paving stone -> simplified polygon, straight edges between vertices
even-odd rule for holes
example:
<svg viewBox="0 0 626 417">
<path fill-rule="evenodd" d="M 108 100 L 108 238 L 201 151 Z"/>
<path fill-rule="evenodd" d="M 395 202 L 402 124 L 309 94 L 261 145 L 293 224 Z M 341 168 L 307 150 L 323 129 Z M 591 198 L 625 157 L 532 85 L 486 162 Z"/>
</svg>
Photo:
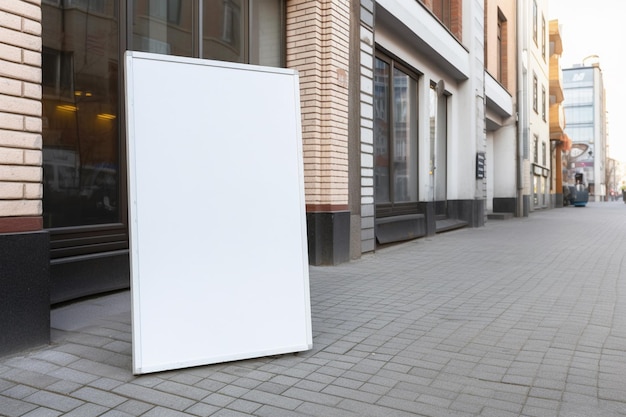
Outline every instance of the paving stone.
<svg viewBox="0 0 626 417">
<path fill-rule="evenodd" d="M 147 417 L 188 417 L 188 414 L 183 412 L 173 410 L 158 406 L 151 409 L 142 416 Z"/>
<path fill-rule="evenodd" d="M 113 408 L 125 402 L 127 398 L 108 392 L 101 390 L 89 387 L 84 387 L 73 392 L 72 397 L 79 399 L 83 401 L 100 405 L 108 407 Z"/>
<path fill-rule="evenodd" d="M 63 380 L 50 385 L 46 389 L 46 390 L 60 394 L 69 394 L 81 388 L 82 384 L 70 381 L 65 381 Z"/>
<path fill-rule="evenodd" d="M 297 414 L 286 410 L 278 409 L 274 407 L 262 406 L 256 413 L 257 416 L 278 417 L 283 417 L 288 416 L 295 417 Z M 225 408 L 211 415 L 211 417 L 248 417 L 249 414 Z"/>
<path fill-rule="evenodd" d="M 344 399 L 337 406 L 341 411 L 354 412 L 358 416 L 381 417 L 416 417 L 418 414 L 397 409 L 374 404 L 370 404 L 348 399 Z"/>
<path fill-rule="evenodd" d="M 361 417 L 359 414 L 346 410 L 339 409 L 333 406 L 324 405 L 316 402 L 312 403 L 307 402 L 299 406 L 295 411 L 304 415 L 314 416 L 335 417 Z"/>
<path fill-rule="evenodd" d="M 283 396 L 317 404 L 320 404 L 328 406 L 334 406 L 339 403 L 343 398 L 331 395 L 320 392 L 309 391 L 298 388 L 290 388 L 282 394 Z"/>
<path fill-rule="evenodd" d="M 42 374 L 47 374 L 54 370 L 59 369 L 59 366 L 55 364 L 46 361 L 42 361 L 35 358 L 29 357 L 18 357 L 7 360 L 6 364 L 14 368 L 30 371 Z"/>
<path fill-rule="evenodd" d="M 154 405 L 143 402 L 138 400 L 130 399 L 119 405 L 115 409 L 115 410 L 137 416 L 144 414 L 147 411 L 154 407 Z"/>
<path fill-rule="evenodd" d="M 60 411 L 47 408 L 43 407 L 40 407 L 23 415 L 22 417 L 56 417 L 61 415 L 62 413 Z"/>
<path fill-rule="evenodd" d="M 38 391 L 22 399 L 25 401 L 42 406 L 48 407 L 52 409 L 64 412 L 70 411 L 85 403 L 82 401 L 58 394 L 45 391 Z"/>
<path fill-rule="evenodd" d="M 69 368 L 99 377 L 103 377 L 123 381 L 130 381 L 134 378 L 129 369 L 126 369 L 108 365 L 104 363 L 99 363 L 91 360 L 81 359 L 68 365 Z"/>
<path fill-rule="evenodd" d="M 302 402 L 302 401 L 267 392 L 257 391 L 251 391 L 245 395 L 244 395 L 243 399 L 250 401 L 268 405 L 283 409 L 290 410 L 295 410 Z"/>
<path fill-rule="evenodd" d="M 59 368 L 49 373 L 49 375 L 59 379 L 59 380 L 70 381 L 84 385 L 99 379 L 99 376 L 84 372 L 68 368 Z"/>
<path fill-rule="evenodd" d="M 197 403 L 190 407 L 185 410 L 185 412 L 191 415 L 201 416 L 203 417 L 216 415 L 215 413 L 219 413 L 222 408 L 203 403 Z"/>
<path fill-rule="evenodd" d="M 37 406 L 33 404 L 23 401 L 0 395 L 0 403 L 2 406 L 1 410 L 4 415 L 5 413 L 7 417 L 18 417 L 23 415 L 37 408 Z"/>
<path fill-rule="evenodd" d="M 71 411 L 62 415 L 65 417 L 96 417 L 101 415 L 108 411 L 108 408 L 100 405 L 86 403 Z"/>
<path fill-rule="evenodd" d="M 195 403 L 195 401 L 141 386 L 130 383 L 127 383 L 119 386 L 112 390 L 116 394 L 148 403 L 172 409 L 181 411 L 189 407 Z"/>
<path fill-rule="evenodd" d="M 261 407 L 262 405 L 258 403 L 241 399 L 236 399 L 228 405 L 228 409 L 234 410 L 240 412 L 248 413 L 249 415 L 253 415 L 255 411 Z"/>
<path fill-rule="evenodd" d="M 333 385 L 330 385 L 322 391 L 322 393 L 340 397 L 352 399 L 369 403 L 374 403 L 381 398 L 379 395 L 374 394 L 352 389 L 342 387 Z"/>
<path fill-rule="evenodd" d="M 52 363 L 56 365 L 62 366 L 66 366 L 75 361 L 79 359 L 79 357 L 71 354 L 54 350 L 43 350 L 38 352 L 34 353 L 32 357 L 44 361 Z"/>
<path fill-rule="evenodd" d="M 86 385 L 88 385 L 92 387 L 108 391 L 113 389 L 118 386 L 122 385 L 124 383 L 121 381 L 115 380 L 108 378 L 100 378 L 98 379 L 93 381 Z"/>
<path fill-rule="evenodd" d="M 14 385 L 10 388 L 2 392 L 2 395 L 16 399 L 22 399 L 34 393 L 38 392 L 38 389 L 28 386 L 19 384 L 18 385 Z"/>
<path fill-rule="evenodd" d="M 200 400 L 204 398 L 210 394 L 210 391 L 205 390 L 197 387 L 191 386 L 176 382 L 169 380 L 171 381 L 165 381 L 155 386 L 154 389 L 194 400 Z"/>
<path fill-rule="evenodd" d="M 218 393 L 213 393 L 203 399 L 202 402 L 210 404 L 217 407 L 225 407 L 232 403 L 236 398 L 225 395 Z"/>
<path fill-rule="evenodd" d="M 2 377 L 4 379 L 12 382 L 19 383 L 29 386 L 40 389 L 44 389 L 48 386 L 54 383 L 59 382 L 59 379 L 51 376 L 43 375 L 39 373 L 25 370 L 11 369 L 3 374 Z"/>
</svg>

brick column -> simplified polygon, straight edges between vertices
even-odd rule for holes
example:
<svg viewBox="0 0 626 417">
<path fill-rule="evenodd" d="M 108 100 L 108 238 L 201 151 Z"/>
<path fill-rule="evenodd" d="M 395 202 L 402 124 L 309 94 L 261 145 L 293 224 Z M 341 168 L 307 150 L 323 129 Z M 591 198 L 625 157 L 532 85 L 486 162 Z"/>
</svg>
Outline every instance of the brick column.
<svg viewBox="0 0 626 417">
<path fill-rule="evenodd" d="M 348 207 L 348 83 L 350 24 L 350 4 L 348 0 L 288 0 L 287 5 L 287 67 L 299 70 L 303 136 L 303 147 L 309 252 L 310 264 L 335 264 L 349 260 L 350 213 Z"/>
<path fill-rule="evenodd" d="M 42 142 L 41 33 L 41 11 L 40 0 L 13 0 L 0 3 L 0 300 L 0 355 L 47 342 L 49 338 L 49 253 L 48 234 L 42 230 Z"/>
</svg>

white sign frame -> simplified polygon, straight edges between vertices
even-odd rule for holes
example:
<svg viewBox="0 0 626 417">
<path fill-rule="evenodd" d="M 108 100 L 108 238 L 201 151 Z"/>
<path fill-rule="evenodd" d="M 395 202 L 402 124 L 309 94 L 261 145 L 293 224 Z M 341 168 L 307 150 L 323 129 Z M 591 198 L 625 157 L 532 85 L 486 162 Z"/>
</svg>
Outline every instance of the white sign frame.
<svg viewBox="0 0 626 417">
<path fill-rule="evenodd" d="M 299 86 L 298 74 L 294 70 L 246 65 L 129 51 L 125 57 L 126 118 L 127 141 L 132 315 L 133 372 L 137 374 L 308 350 L 312 345 Z"/>
</svg>

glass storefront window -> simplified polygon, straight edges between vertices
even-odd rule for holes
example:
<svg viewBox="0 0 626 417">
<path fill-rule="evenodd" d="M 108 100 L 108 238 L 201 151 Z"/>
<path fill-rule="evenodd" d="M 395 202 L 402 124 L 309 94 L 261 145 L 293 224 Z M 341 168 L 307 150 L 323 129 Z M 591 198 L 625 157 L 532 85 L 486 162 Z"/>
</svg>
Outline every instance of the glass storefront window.
<svg viewBox="0 0 626 417">
<path fill-rule="evenodd" d="M 415 98 L 417 97 L 416 84 L 408 75 L 394 67 L 394 125 L 394 139 L 394 202 L 417 202 L 417 143 L 412 139 L 416 132 L 417 112 L 415 105 Z"/>
<path fill-rule="evenodd" d="M 181 56 L 196 57 L 232 62 L 256 64 L 279 67 L 283 61 L 283 8 L 284 0 L 131 0 L 133 4 L 133 35 L 131 44 L 133 50 Z"/>
<path fill-rule="evenodd" d="M 282 27 L 281 23 L 282 13 L 282 0 L 202 0 L 202 58 L 233 62 L 257 64 L 277 67 L 282 65 Z"/>
<path fill-rule="evenodd" d="M 189 57 L 193 57 L 193 0 L 134 0 L 133 39 L 132 45 L 133 49 L 139 51 Z"/>
<path fill-rule="evenodd" d="M 119 62 L 123 52 L 121 45 L 133 50 L 181 56 L 196 57 L 282 67 L 284 58 L 284 0 L 44 0 L 42 4 L 42 78 L 44 194 L 44 227 L 55 228 L 123 223 L 126 208 L 120 205 L 120 168 L 124 168 L 120 159 L 123 141 L 119 109 L 122 75 Z M 122 31 L 128 38 L 120 40 L 120 27 L 127 29 Z M 119 21 L 127 14 L 119 12 L 129 11 L 128 21 Z"/>
<path fill-rule="evenodd" d="M 375 201 L 379 209 L 385 206 L 386 214 L 393 214 L 398 204 L 407 203 L 416 203 L 418 199 L 417 171 L 417 85 L 416 80 L 400 69 L 396 67 L 393 61 L 389 62 L 380 58 L 376 58 L 374 64 L 374 152 L 375 166 L 374 170 L 375 188 Z"/>
<path fill-rule="evenodd" d="M 119 41 L 116 2 L 80 0 L 55 3 L 42 2 L 42 85 L 44 193 L 44 227 L 50 228 L 120 222 L 119 193 L 119 138 L 118 125 Z"/>
<path fill-rule="evenodd" d="M 243 41 L 246 35 L 245 26 L 246 16 L 247 10 L 243 7 L 244 0 L 203 0 L 203 58 L 234 62 L 245 62 L 246 57 Z"/>
</svg>

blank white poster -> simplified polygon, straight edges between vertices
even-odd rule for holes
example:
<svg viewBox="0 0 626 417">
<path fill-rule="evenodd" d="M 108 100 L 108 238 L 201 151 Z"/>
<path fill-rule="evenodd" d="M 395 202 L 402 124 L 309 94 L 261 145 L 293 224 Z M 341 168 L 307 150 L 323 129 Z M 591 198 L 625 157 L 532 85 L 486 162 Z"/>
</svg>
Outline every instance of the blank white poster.
<svg viewBox="0 0 626 417">
<path fill-rule="evenodd" d="M 312 346 L 299 91 L 298 74 L 293 70 L 245 65 L 127 51 L 125 73 L 131 267 L 133 370 L 136 374 L 306 350 Z"/>
</svg>

